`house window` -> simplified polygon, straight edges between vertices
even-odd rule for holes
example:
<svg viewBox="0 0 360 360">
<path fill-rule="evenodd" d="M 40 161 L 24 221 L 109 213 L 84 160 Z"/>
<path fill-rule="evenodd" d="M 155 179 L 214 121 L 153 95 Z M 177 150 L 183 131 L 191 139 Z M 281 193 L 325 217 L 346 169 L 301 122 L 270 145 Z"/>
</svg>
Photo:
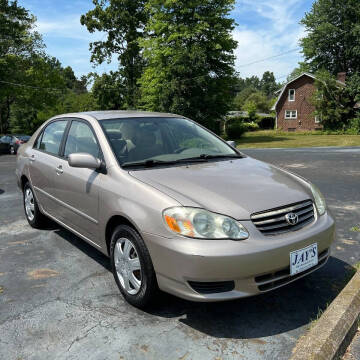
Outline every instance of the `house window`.
<svg viewBox="0 0 360 360">
<path fill-rule="evenodd" d="M 285 119 L 297 119 L 297 110 L 286 110 L 285 113 Z"/>
<path fill-rule="evenodd" d="M 295 89 L 289 89 L 289 101 L 295 101 Z"/>
<path fill-rule="evenodd" d="M 321 116 L 317 115 L 315 117 L 315 122 L 316 124 L 321 123 Z"/>
</svg>

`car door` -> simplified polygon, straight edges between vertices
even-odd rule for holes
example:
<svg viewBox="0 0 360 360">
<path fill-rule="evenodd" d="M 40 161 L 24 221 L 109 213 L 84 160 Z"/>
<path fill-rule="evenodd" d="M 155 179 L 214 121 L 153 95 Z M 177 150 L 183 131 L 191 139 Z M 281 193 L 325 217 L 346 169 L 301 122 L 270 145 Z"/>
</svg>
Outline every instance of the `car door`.
<svg viewBox="0 0 360 360">
<path fill-rule="evenodd" d="M 97 158 L 101 157 L 101 151 L 96 137 L 90 124 L 82 120 L 72 120 L 63 147 L 63 156 L 57 160 L 57 168 L 54 182 L 55 190 L 55 197 L 60 200 L 60 205 L 57 209 L 57 216 L 66 224 L 93 242 L 98 242 L 98 219 L 99 185 L 105 175 L 98 171 L 91 169 L 70 167 L 68 163 L 68 156 L 72 153 L 88 153 Z"/>
<path fill-rule="evenodd" d="M 31 184 L 35 192 L 36 197 L 41 207 L 49 214 L 55 216 L 56 209 L 58 204 L 54 196 L 54 178 L 56 174 L 55 170 L 56 168 L 63 138 L 68 121 L 66 120 L 57 120 L 49 123 L 39 135 L 32 149 L 29 150 L 29 171 Z"/>
<path fill-rule="evenodd" d="M 0 152 L 3 153 L 9 153 L 10 144 L 11 140 L 11 136 L 7 135 L 6 135 L 0 138 Z"/>
</svg>

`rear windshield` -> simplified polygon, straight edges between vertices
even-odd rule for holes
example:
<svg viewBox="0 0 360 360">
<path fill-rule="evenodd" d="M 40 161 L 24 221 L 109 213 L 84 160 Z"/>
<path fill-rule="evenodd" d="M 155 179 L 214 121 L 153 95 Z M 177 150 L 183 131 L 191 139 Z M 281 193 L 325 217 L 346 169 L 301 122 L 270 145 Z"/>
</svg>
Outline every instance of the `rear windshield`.
<svg viewBox="0 0 360 360">
<path fill-rule="evenodd" d="M 117 119 L 103 120 L 100 122 L 116 156 L 120 164 L 150 160 L 169 161 L 175 161 L 192 157 L 197 157 L 206 155 L 215 156 L 233 156 L 238 154 L 230 146 L 191 120 L 180 118 L 145 118 Z"/>
</svg>

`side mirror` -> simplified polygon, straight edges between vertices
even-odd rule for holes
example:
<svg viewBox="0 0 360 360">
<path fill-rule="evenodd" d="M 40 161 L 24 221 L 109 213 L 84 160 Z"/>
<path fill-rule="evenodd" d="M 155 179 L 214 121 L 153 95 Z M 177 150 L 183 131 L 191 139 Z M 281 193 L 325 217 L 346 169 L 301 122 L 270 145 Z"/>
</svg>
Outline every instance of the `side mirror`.
<svg viewBox="0 0 360 360">
<path fill-rule="evenodd" d="M 68 160 L 69 166 L 79 168 L 99 169 L 101 166 L 101 161 L 92 155 L 88 153 L 73 153 L 69 155 Z"/>
<path fill-rule="evenodd" d="M 229 145 L 234 148 L 236 148 L 236 144 L 235 141 L 227 141 L 228 145 Z"/>
</svg>

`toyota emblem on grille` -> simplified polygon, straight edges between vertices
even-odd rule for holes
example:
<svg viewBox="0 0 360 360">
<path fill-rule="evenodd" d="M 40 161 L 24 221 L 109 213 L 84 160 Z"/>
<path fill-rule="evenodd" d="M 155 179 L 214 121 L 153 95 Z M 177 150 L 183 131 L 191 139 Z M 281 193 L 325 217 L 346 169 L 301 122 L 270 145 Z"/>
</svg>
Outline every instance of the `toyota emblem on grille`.
<svg viewBox="0 0 360 360">
<path fill-rule="evenodd" d="M 286 213 L 285 218 L 288 224 L 292 225 L 296 225 L 298 222 L 298 215 L 292 212 L 287 214 Z"/>
</svg>

